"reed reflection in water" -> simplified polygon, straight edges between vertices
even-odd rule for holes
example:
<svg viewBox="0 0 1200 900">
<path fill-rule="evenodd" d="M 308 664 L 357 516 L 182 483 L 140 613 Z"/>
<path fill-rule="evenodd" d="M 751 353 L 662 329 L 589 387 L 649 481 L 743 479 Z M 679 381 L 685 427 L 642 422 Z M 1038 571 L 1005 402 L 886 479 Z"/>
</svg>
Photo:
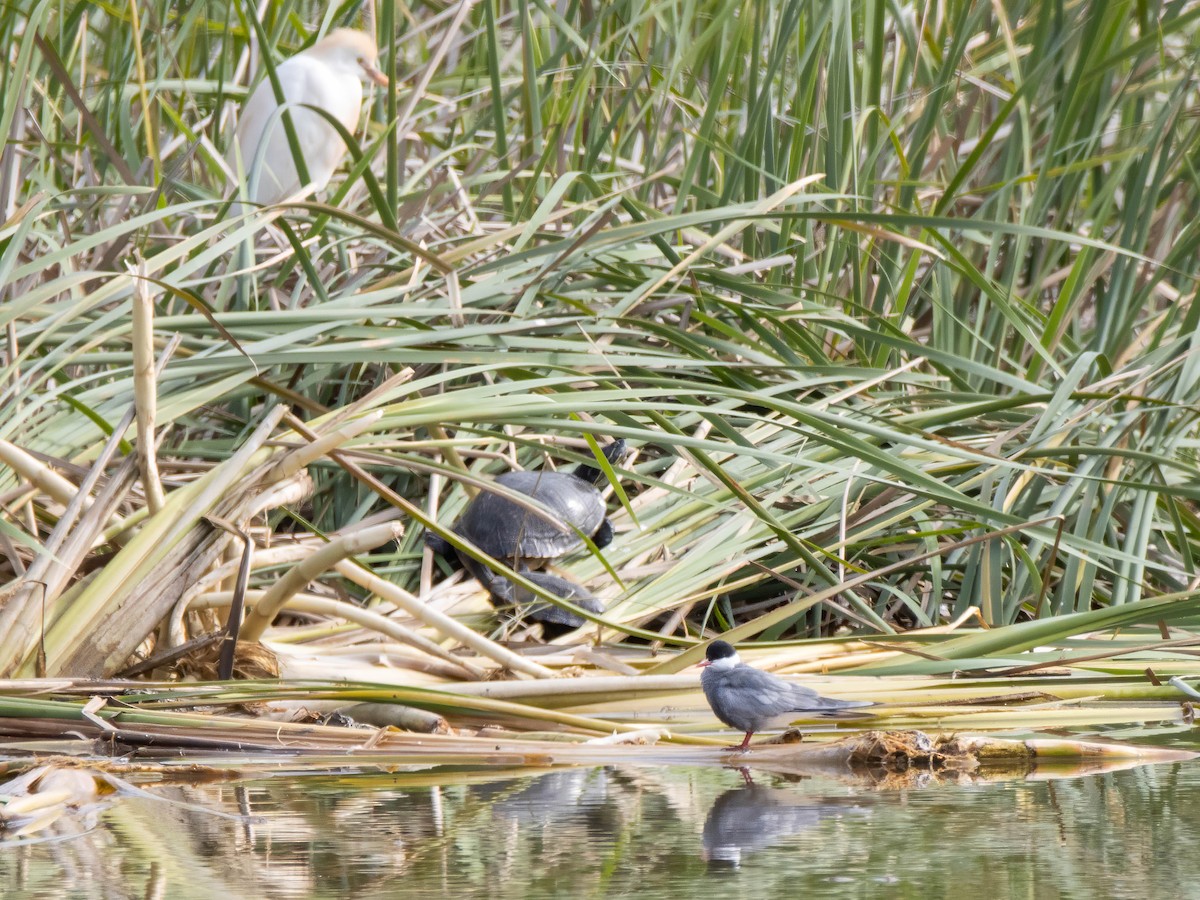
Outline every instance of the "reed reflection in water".
<svg viewBox="0 0 1200 900">
<path fill-rule="evenodd" d="M 990 897 L 1102 896 L 1107 897 L 1200 896 L 1200 764 L 1178 763 L 1089 777 L 991 783 L 962 775 L 947 783 L 929 775 L 898 783 L 845 776 L 754 773 L 750 782 L 739 770 L 663 767 L 564 769 L 519 775 L 471 771 L 256 780 L 240 784 L 159 789 L 161 796 L 194 806 L 144 799 L 117 800 L 101 812 L 92 831 L 77 819 L 65 819 L 25 843 L 0 843 L 0 885 L 6 898 L 79 897 L 434 897 L 681 896 L 718 887 L 737 896 L 946 896 L 969 884 L 987 884 Z M 197 806 L 250 817 L 232 821 L 198 810 Z"/>
</svg>

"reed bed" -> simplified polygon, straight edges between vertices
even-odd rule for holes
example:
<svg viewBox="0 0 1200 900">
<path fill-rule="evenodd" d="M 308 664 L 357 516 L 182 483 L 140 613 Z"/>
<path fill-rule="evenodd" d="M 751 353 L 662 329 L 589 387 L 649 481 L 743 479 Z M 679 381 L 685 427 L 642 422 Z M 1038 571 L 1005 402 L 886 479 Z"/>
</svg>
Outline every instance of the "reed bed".
<svg viewBox="0 0 1200 900">
<path fill-rule="evenodd" d="M 18 0 L 0 20 L 9 56 L 0 83 L 0 678 L 0 719 L 52 733 L 56 720 L 99 730 L 120 703 L 120 730 L 150 734 L 165 714 L 179 727 L 254 735 L 308 703 L 414 708 L 470 733 L 489 727 L 587 738 L 663 725 L 678 742 L 706 743 L 716 728 L 687 672 L 713 636 L 738 642 L 748 660 L 837 696 L 882 700 L 869 727 L 1026 730 L 1190 722 L 1189 680 L 1199 675 L 1197 291 L 1200 3 L 806 3 L 788 0 L 535 5 L 502 0 L 430 6 L 146 2 L 118 7 Z M 553 637 L 511 610 L 493 610 L 480 586 L 425 549 L 500 472 L 584 464 L 619 437 L 633 452 L 604 474 L 615 541 L 555 563 L 607 604 L 582 627 Z M 371 96 L 345 166 L 325 192 L 270 207 L 231 206 L 221 160 L 241 101 L 256 75 L 339 24 L 373 31 L 396 89 Z"/>
</svg>

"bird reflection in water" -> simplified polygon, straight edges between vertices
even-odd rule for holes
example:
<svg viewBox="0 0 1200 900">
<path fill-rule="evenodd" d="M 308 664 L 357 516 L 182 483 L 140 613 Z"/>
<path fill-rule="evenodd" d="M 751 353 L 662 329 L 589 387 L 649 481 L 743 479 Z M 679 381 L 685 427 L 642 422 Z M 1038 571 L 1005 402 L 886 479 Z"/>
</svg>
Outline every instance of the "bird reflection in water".
<svg viewBox="0 0 1200 900">
<path fill-rule="evenodd" d="M 717 798 L 709 812 L 703 828 L 701 857 L 712 867 L 735 869 L 741 866 L 743 857 L 765 849 L 791 836 L 816 828 L 825 821 L 849 815 L 870 815 L 868 809 L 848 799 L 810 797 L 790 789 L 769 787 L 753 782 L 745 768 L 740 768 L 746 784 L 726 791 Z"/>
</svg>

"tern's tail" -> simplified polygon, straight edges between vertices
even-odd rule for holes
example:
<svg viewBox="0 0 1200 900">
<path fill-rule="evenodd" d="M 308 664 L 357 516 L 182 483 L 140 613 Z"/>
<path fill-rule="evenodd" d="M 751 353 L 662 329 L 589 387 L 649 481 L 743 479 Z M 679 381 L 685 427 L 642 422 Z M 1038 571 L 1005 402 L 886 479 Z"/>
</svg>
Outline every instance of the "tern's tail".
<svg viewBox="0 0 1200 900">
<path fill-rule="evenodd" d="M 819 714 L 822 718 L 852 719 L 857 718 L 870 718 L 869 714 L 861 713 L 854 710 L 875 706 L 876 703 L 869 701 L 838 700 L 830 698 L 821 698 L 826 702 Z"/>
</svg>

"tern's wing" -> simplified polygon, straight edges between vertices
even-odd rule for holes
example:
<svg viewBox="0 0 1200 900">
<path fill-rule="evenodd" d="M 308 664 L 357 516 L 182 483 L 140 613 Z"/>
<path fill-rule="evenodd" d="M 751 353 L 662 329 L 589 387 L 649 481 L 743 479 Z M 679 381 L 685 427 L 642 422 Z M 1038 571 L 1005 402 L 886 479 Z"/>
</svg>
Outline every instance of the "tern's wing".
<svg viewBox="0 0 1200 900">
<path fill-rule="evenodd" d="M 749 666 L 740 665 L 727 672 L 725 686 L 732 694 L 736 694 L 742 702 L 756 708 L 761 713 L 781 714 L 791 712 L 815 712 L 824 714 L 840 710 L 873 705 L 867 702 L 840 700 L 823 696 L 807 686 L 791 682 Z"/>
</svg>

